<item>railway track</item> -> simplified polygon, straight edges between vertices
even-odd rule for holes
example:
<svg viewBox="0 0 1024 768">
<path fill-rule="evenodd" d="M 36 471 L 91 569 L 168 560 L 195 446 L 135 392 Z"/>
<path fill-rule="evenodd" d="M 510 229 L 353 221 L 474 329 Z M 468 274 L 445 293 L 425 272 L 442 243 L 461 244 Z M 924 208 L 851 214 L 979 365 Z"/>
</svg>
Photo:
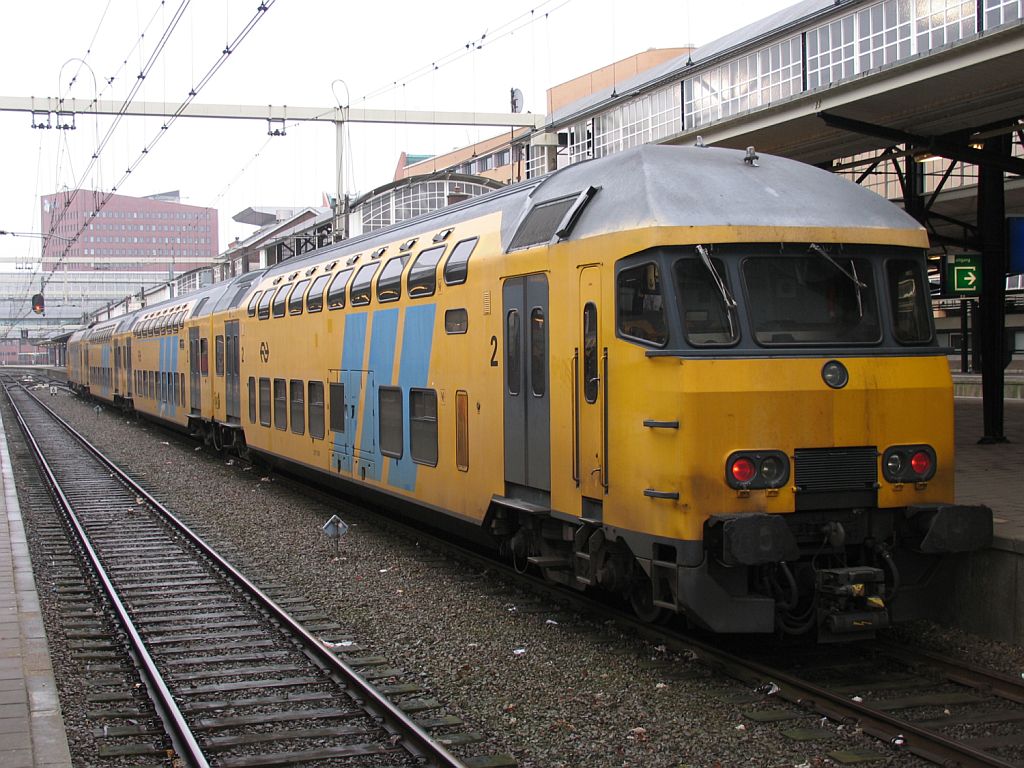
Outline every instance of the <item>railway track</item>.
<svg viewBox="0 0 1024 768">
<path fill-rule="evenodd" d="M 1024 681 L 886 641 L 855 645 L 771 649 L 765 642 L 732 645 L 732 653 L 724 648 L 721 637 L 705 644 L 698 636 L 671 628 L 641 624 L 624 612 L 520 574 L 470 550 L 455 547 L 451 541 L 387 518 L 385 526 L 406 534 L 435 551 L 456 552 L 461 560 L 478 564 L 482 570 L 500 570 L 506 578 L 551 601 L 600 620 L 612 620 L 653 644 L 680 652 L 673 660 L 653 662 L 671 679 L 706 674 L 723 676 L 724 696 L 732 700 L 751 727 L 777 727 L 793 734 L 792 738 L 816 740 L 837 763 L 888 758 L 903 752 L 942 766 L 1024 766 Z M 878 747 L 869 755 L 832 743 L 837 732 L 862 732 L 877 739 Z M 320 494 L 302 483 L 294 487 L 316 497 Z M 725 681 L 730 677 L 740 688 Z"/>
<path fill-rule="evenodd" d="M 441 743 L 460 743 L 463 735 L 453 731 L 461 722 L 450 717 L 416 720 L 418 687 L 390 683 L 399 671 L 381 668 L 378 658 L 356 656 L 359 650 L 346 638 L 331 633 L 336 624 L 312 627 L 328 639 L 322 641 L 212 550 L 166 509 L 22 387 L 5 388 L 43 477 L 102 593 L 112 625 L 108 625 L 79 604 L 79 646 L 95 651 L 97 662 L 107 659 L 110 630 L 125 637 L 141 683 L 106 697 L 117 705 L 100 707 L 97 731 L 167 748 L 185 765 L 224 767 L 291 765 L 485 766 L 513 764 L 502 756 L 459 760 Z M 144 724 L 150 704 L 164 732 Z M 350 650 L 336 655 L 327 644 Z M 60 565 L 69 571 L 74 565 L 64 559 Z M 374 687 L 367 679 L 380 679 L 385 683 Z M 131 754 L 131 743 L 118 753 Z M 109 667 L 97 663 L 97 674 Z M 126 678 L 114 673 L 112 683 Z"/>
</svg>

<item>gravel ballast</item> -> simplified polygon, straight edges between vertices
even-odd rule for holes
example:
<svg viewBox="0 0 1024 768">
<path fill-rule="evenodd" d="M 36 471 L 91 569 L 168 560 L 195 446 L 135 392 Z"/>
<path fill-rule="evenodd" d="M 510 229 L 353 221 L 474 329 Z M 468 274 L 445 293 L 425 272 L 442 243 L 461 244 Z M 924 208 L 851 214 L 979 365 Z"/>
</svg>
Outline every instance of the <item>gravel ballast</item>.
<svg viewBox="0 0 1024 768">
<path fill-rule="evenodd" d="M 367 652 L 386 656 L 390 664 L 415 674 L 450 714 L 458 715 L 487 741 L 455 752 L 462 755 L 513 753 L 524 768 L 652 766 L 816 766 L 837 764 L 827 755 L 836 750 L 868 750 L 880 756 L 872 765 L 917 766 L 925 762 L 860 734 L 855 727 L 819 722 L 811 715 L 783 724 L 752 722 L 732 699 L 751 692 L 689 660 L 671 654 L 616 627 L 543 604 L 488 572 L 428 551 L 347 505 L 335 509 L 297 493 L 265 470 L 180 440 L 153 426 L 63 394 L 46 400 L 113 459 L 137 475 L 141 483 L 259 584 L 276 584 L 303 596 L 348 630 Z M 1024 668 L 1021 651 L 922 622 L 902 631 L 942 651 L 958 653 L 1014 673 Z M 323 534 L 321 525 L 337 513 L 352 527 L 336 548 Z M 821 727 L 821 739 L 800 743 L 787 738 L 781 731 L 793 727 Z M 78 714 L 64 712 L 69 724 L 83 720 Z M 58 657 L 63 650 L 51 640 L 51 654 Z"/>
</svg>

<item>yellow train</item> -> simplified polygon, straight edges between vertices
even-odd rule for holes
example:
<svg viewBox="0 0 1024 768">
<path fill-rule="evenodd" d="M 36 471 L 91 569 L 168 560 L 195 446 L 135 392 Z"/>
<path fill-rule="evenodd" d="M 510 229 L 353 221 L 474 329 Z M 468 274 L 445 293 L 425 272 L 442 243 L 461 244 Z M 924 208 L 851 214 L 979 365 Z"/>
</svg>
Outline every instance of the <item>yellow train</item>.
<svg viewBox="0 0 1024 768">
<path fill-rule="evenodd" d="M 822 640 L 864 637 L 894 621 L 926 614 L 941 590 L 944 555 L 987 547 L 992 536 L 991 510 L 954 504 L 952 389 L 946 356 L 935 340 L 924 257 L 925 230 L 886 200 L 832 174 L 782 158 L 712 148 L 645 146 L 549 174 L 81 331 L 69 341 L 69 381 L 83 392 L 199 434 L 213 444 L 275 460 L 336 481 L 341 490 L 478 533 L 519 563 L 575 589 L 602 588 L 630 600 L 639 616 L 654 621 L 676 613 L 713 632 L 814 633 Z"/>
</svg>

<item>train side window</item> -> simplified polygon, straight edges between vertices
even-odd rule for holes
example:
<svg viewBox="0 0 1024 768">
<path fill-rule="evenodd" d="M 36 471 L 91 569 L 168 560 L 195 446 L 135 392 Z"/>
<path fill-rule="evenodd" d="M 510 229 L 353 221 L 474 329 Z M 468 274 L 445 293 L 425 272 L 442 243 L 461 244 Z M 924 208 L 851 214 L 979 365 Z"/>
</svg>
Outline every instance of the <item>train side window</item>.
<svg viewBox="0 0 1024 768">
<path fill-rule="evenodd" d="M 409 256 L 405 255 L 395 257 L 386 262 L 377 283 L 376 293 L 378 302 L 384 303 L 396 301 L 401 298 L 401 276 Z"/>
<path fill-rule="evenodd" d="M 538 306 L 531 309 L 530 322 L 531 385 L 534 396 L 543 397 L 546 391 L 546 336 L 544 310 Z"/>
<path fill-rule="evenodd" d="M 209 372 L 208 349 L 208 339 L 204 337 L 200 339 L 200 367 L 202 376 L 208 376 Z"/>
<path fill-rule="evenodd" d="M 468 330 L 468 314 L 466 309 L 461 308 L 445 310 L 445 330 L 447 334 L 465 334 Z"/>
<path fill-rule="evenodd" d="M 469 414 L 468 393 L 464 390 L 457 390 L 456 395 L 456 466 L 461 471 L 469 471 L 469 431 L 468 420 Z"/>
<path fill-rule="evenodd" d="M 361 267 L 353 280 L 350 299 L 352 306 L 364 306 L 370 304 L 371 296 L 370 286 L 374 275 L 379 267 L 379 263 L 369 263 Z"/>
<path fill-rule="evenodd" d="M 182 373 L 179 379 L 179 386 L 180 402 L 182 406 L 186 406 L 185 383 L 185 377 Z"/>
<path fill-rule="evenodd" d="M 290 284 L 284 284 L 278 288 L 273 300 L 272 310 L 273 318 L 282 317 L 285 315 L 287 298 L 291 288 Z"/>
<path fill-rule="evenodd" d="M 329 310 L 333 310 L 340 309 L 345 307 L 345 293 L 348 281 L 352 273 L 352 269 L 347 269 L 337 273 L 327 293 L 327 305 Z"/>
<path fill-rule="evenodd" d="M 584 307 L 583 318 L 583 391 L 586 402 L 592 404 L 596 402 L 598 397 L 600 380 L 598 369 L 598 346 L 597 325 L 598 317 L 596 305 L 589 301 Z"/>
<path fill-rule="evenodd" d="M 251 424 L 256 424 L 256 409 L 257 405 L 256 388 L 256 382 L 254 377 L 248 377 L 248 401 L 249 420 Z"/>
<path fill-rule="evenodd" d="M 427 389 L 411 389 L 409 395 L 410 445 L 410 454 L 414 462 L 431 466 L 437 466 L 438 456 L 437 397 L 436 391 Z"/>
<path fill-rule="evenodd" d="M 266 377 L 260 377 L 259 382 L 259 418 L 261 426 L 270 426 L 271 422 L 271 388 L 270 379 Z"/>
<path fill-rule="evenodd" d="M 262 320 L 270 318 L 270 305 L 274 295 L 274 291 L 268 289 L 264 293 L 259 302 L 257 311 L 258 319 Z"/>
<path fill-rule="evenodd" d="M 296 434 L 302 435 L 305 431 L 305 403 L 304 398 L 305 386 L 303 380 L 293 380 L 289 381 L 289 397 L 290 409 L 291 431 Z"/>
<path fill-rule="evenodd" d="M 468 262 L 478 242 L 478 238 L 464 239 L 455 245 L 446 263 L 444 270 L 445 285 L 455 285 L 465 283 L 468 275 Z"/>
<path fill-rule="evenodd" d="M 224 335 L 217 335 L 215 338 L 215 372 L 217 376 L 224 376 Z"/>
<path fill-rule="evenodd" d="M 897 342 L 908 344 L 920 343 L 930 341 L 931 335 L 928 304 L 929 290 L 923 279 L 919 264 L 915 261 L 907 259 L 891 259 L 886 264 L 888 277 L 891 308 L 893 319 L 893 333 Z"/>
<path fill-rule="evenodd" d="M 426 297 L 433 295 L 436 289 L 436 267 L 444 253 L 446 247 L 442 245 L 425 249 L 418 254 L 410 269 L 407 281 L 409 297 L 414 298 Z"/>
<path fill-rule="evenodd" d="M 323 439 L 325 435 L 324 400 L 324 386 L 322 381 L 309 381 L 308 386 L 308 412 L 309 432 L 310 438 Z"/>
<path fill-rule="evenodd" d="M 324 274 L 319 276 L 315 279 L 306 296 L 306 312 L 311 313 L 320 312 L 323 308 L 324 290 L 325 286 L 332 276 L 329 274 Z"/>
<path fill-rule="evenodd" d="M 617 279 L 617 326 L 620 334 L 662 347 L 667 342 L 668 333 L 663 300 L 659 268 L 655 262 L 621 270 Z"/>
<path fill-rule="evenodd" d="M 345 401 L 344 396 L 344 383 L 330 383 L 330 425 L 331 431 L 342 433 L 345 431 L 346 421 Z"/>
<path fill-rule="evenodd" d="M 289 314 L 294 315 L 301 314 L 303 309 L 303 301 L 305 292 L 310 283 L 309 279 L 304 279 L 296 283 L 290 295 L 288 302 L 288 310 Z"/>
<path fill-rule="evenodd" d="M 520 318 L 517 310 L 509 310 L 506 319 L 506 354 L 507 386 L 509 394 L 515 396 L 520 394 L 521 385 L 520 376 Z"/>
<path fill-rule="evenodd" d="M 275 378 L 273 382 L 274 412 L 274 425 L 277 430 L 287 430 L 287 421 L 288 417 L 287 404 L 287 393 L 286 380 L 282 378 Z"/>
<path fill-rule="evenodd" d="M 403 406 L 401 389 L 397 387 L 379 387 L 378 394 L 379 433 L 380 450 L 383 455 L 398 459 L 402 458 L 403 452 Z"/>
</svg>

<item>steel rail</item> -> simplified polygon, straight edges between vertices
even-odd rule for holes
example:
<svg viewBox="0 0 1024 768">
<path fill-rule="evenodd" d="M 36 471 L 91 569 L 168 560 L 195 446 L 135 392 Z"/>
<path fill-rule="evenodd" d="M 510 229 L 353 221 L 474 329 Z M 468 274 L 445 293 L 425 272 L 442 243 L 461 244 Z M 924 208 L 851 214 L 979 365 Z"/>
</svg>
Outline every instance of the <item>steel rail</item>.
<svg viewBox="0 0 1024 768">
<path fill-rule="evenodd" d="M 428 543 L 440 549 L 455 553 L 465 560 L 499 572 L 536 593 L 606 619 L 611 619 L 647 640 L 683 652 L 688 652 L 713 669 L 754 688 L 766 682 L 775 682 L 780 688 L 775 697 L 840 723 L 858 722 L 864 732 L 899 751 L 909 752 L 939 765 L 951 768 L 1019 768 L 1019 763 L 1008 761 L 876 709 L 782 671 L 738 656 L 699 639 L 667 628 L 645 623 L 622 611 L 529 574 L 523 574 L 495 559 L 392 517 L 386 517 L 387 525 L 407 535 L 414 535 L 420 544 Z M 326 497 L 325 492 L 297 482 L 294 487 L 309 495 Z M 329 497 L 332 503 L 338 503 L 337 497 Z"/>
<path fill-rule="evenodd" d="M 209 559 L 213 565 L 226 573 L 269 614 L 299 641 L 305 649 L 331 672 L 343 678 L 343 683 L 355 690 L 357 702 L 401 739 L 398 743 L 412 755 L 430 765 L 439 768 L 464 768 L 464 764 L 431 736 L 408 715 L 367 682 L 347 663 L 341 659 L 297 622 L 273 600 L 223 558 L 184 523 L 140 485 L 127 475 L 87 439 L 41 401 L 26 390 L 26 394 L 31 398 L 128 488 L 139 496 Z"/>
<path fill-rule="evenodd" d="M 91 566 L 115 612 L 117 620 L 128 636 L 131 653 L 146 684 L 149 695 L 177 754 L 193 768 L 209 768 L 209 764 L 162 676 L 158 670 L 128 612 L 120 599 L 71 503 L 54 473 L 25 418 L 5 382 L 4 389 L 27 442 L 56 502 L 77 537 Z M 38 399 L 22 388 L 27 396 L 39 403 Z M 38 404 L 55 416 L 47 407 Z"/>
</svg>

